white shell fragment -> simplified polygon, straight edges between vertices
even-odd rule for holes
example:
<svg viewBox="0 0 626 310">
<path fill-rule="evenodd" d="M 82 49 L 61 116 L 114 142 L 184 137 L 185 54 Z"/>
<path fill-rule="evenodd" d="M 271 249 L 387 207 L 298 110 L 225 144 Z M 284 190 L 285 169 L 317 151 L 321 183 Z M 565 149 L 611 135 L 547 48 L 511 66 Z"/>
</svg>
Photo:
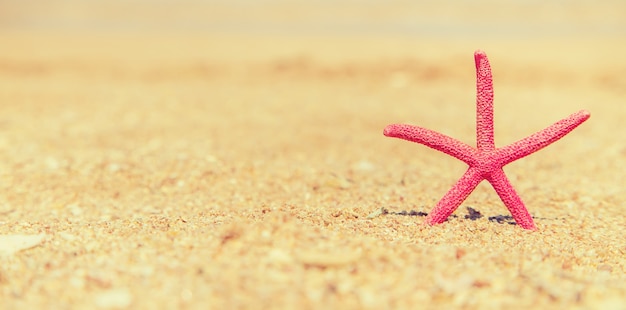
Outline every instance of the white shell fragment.
<svg viewBox="0 0 626 310">
<path fill-rule="evenodd" d="M 5 255 L 7 256 L 12 255 L 22 250 L 28 249 L 36 246 L 40 244 L 45 238 L 45 234 L 31 235 L 23 235 L 18 234 L 14 235 L 0 235 L 0 255 Z"/>
</svg>

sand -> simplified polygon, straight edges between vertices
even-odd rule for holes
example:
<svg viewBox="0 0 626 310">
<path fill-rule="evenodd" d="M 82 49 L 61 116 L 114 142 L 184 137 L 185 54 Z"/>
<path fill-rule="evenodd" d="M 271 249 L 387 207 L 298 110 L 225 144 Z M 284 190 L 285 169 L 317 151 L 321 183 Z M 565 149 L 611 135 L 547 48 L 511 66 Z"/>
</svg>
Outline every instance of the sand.
<svg viewBox="0 0 626 310">
<path fill-rule="evenodd" d="M 600 35 L 485 37 L 332 33 L 311 31 L 301 34 L 266 31 L 106 31 L 21 26 L 0 27 L 0 309 L 132 308 L 233 309 L 416 309 L 466 308 L 470 309 L 535 308 L 626 309 L 626 213 L 624 189 L 626 94 L 626 46 L 620 32 Z M 496 144 L 501 147 L 531 134 L 580 109 L 589 109 L 592 118 L 565 138 L 535 154 L 506 166 L 505 170 L 536 221 L 539 231 L 529 232 L 509 222 L 507 210 L 488 183 L 483 182 L 446 223 L 434 227 L 423 225 L 424 216 L 467 168 L 462 162 L 423 146 L 382 136 L 382 129 L 389 123 L 410 123 L 437 130 L 471 144 L 475 144 L 475 89 L 473 51 L 479 48 L 487 51 L 494 73 Z M 10 16 L 34 16 L 27 5 L 14 5 Z M 353 16 L 337 8 L 338 16 Z"/>
</svg>

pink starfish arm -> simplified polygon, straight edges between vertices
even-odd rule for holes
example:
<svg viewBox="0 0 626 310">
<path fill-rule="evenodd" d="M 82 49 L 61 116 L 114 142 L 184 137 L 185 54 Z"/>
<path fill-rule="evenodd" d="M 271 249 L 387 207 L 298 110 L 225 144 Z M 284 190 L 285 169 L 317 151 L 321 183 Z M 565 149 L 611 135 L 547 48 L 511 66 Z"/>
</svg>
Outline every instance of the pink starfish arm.
<svg viewBox="0 0 626 310">
<path fill-rule="evenodd" d="M 468 145 L 458 140 L 443 134 L 424 128 L 417 126 L 402 124 L 393 124 L 385 127 L 383 134 L 388 137 L 393 137 L 419 143 L 452 156 L 469 164 L 475 162 L 475 149 Z"/>
<path fill-rule="evenodd" d="M 512 215 L 513 218 L 518 225 L 525 229 L 536 230 L 536 227 L 532 218 L 521 199 L 513 187 L 502 169 L 498 169 L 489 174 L 486 179 L 492 186 Z"/>
<path fill-rule="evenodd" d="M 479 151 L 489 151 L 495 149 L 493 119 L 494 115 L 493 108 L 493 100 L 494 96 L 493 87 L 493 82 L 491 68 L 486 54 L 482 51 L 479 50 L 474 53 L 476 69 L 476 82 L 477 94 L 476 98 L 477 106 L 477 121 L 476 125 L 477 135 L 477 147 Z"/>
<path fill-rule="evenodd" d="M 429 225 L 433 225 L 443 223 L 458 207 L 470 194 L 483 179 L 479 170 L 475 168 L 470 167 L 451 189 L 441 199 L 426 218 L 426 223 Z"/>
<path fill-rule="evenodd" d="M 585 121 L 590 117 L 590 113 L 584 109 L 571 115 L 536 133 L 502 148 L 498 149 L 498 157 L 502 158 L 502 165 L 505 165 L 520 158 L 527 156 L 539 150 L 560 139 Z"/>
</svg>

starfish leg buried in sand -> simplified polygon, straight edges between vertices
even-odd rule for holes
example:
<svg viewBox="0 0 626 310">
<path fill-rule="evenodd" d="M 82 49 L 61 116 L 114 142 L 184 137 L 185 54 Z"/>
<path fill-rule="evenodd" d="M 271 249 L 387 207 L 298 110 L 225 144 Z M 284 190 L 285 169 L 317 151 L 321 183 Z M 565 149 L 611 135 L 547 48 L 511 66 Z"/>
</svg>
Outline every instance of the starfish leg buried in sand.
<svg viewBox="0 0 626 310">
<path fill-rule="evenodd" d="M 521 199 L 507 178 L 502 168 L 507 164 L 533 153 L 560 139 L 589 118 L 590 114 L 586 109 L 575 113 L 534 134 L 502 148 L 496 148 L 494 143 L 493 106 L 493 94 L 492 75 L 490 65 L 486 55 L 483 51 L 476 51 L 474 55 L 476 67 L 477 85 L 477 149 L 448 136 L 422 127 L 403 124 L 395 124 L 387 126 L 384 130 L 384 136 L 399 138 L 419 143 L 452 156 L 468 164 L 469 168 L 457 182 L 443 197 L 427 217 L 426 224 L 433 225 L 444 222 L 470 194 L 482 180 L 487 180 L 493 187 L 512 215 L 517 224 L 526 229 L 535 230 L 536 226 L 532 218 Z"/>
</svg>

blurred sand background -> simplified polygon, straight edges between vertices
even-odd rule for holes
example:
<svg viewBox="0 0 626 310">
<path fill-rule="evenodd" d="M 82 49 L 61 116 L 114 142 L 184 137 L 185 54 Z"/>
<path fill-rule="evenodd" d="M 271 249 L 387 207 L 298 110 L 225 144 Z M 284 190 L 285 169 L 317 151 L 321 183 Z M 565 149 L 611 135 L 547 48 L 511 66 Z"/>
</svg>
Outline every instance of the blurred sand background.
<svg viewBox="0 0 626 310">
<path fill-rule="evenodd" d="M 529 308 L 626 309 L 626 200 L 624 191 L 626 91 L 626 4 L 622 1 L 159 1 L 0 1 L 0 309 L 132 308 L 197 309 L 438 309 L 454 307 L 473 309 Z M 475 90 L 473 50 L 486 50 L 494 71 L 496 143 L 500 147 L 524 137 L 580 109 L 590 109 L 592 118 L 553 146 L 511 164 L 505 170 L 539 226 L 537 233 L 487 219 L 509 214 L 488 183 L 481 184 L 446 223 L 434 227 L 422 226 L 422 216 L 390 214 L 367 218 L 375 210 L 428 212 L 465 170 L 465 164 L 420 145 L 382 136 L 386 124 L 405 122 L 430 128 L 475 144 Z M 479 211 L 485 217 L 466 220 L 467 206 Z"/>
</svg>

